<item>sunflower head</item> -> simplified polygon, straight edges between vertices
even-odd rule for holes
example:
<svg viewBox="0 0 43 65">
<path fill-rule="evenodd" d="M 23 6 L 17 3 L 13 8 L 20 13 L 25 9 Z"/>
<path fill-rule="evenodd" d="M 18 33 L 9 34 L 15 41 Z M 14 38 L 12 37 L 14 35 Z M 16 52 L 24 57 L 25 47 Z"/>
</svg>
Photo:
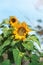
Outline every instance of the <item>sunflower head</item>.
<svg viewBox="0 0 43 65">
<path fill-rule="evenodd" d="M 27 34 L 29 34 L 27 33 L 31 31 L 30 30 L 25 22 L 24 22 L 20 24 L 19 24 L 16 30 L 12 32 L 14 33 L 12 34 L 15 34 L 15 39 L 24 40 L 25 39 Z"/>
<path fill-rule="evenodd" d="M 12 27 L 16 27 L 17 23 L 18 23 L 18 19 L 14 16 L 10 16 L 10 24 Z"/>
</svg>

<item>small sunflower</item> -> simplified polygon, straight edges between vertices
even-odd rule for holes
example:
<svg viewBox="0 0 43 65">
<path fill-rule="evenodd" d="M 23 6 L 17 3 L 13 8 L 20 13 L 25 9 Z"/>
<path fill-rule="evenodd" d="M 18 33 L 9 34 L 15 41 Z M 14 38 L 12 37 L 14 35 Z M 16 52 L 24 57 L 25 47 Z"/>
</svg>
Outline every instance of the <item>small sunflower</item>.
<svg viewBox="0 0 43 65">
<path fill-rule="evenodd" d="M 28 33 L 29 32 L 31 31 L 28 27 L 26 23 L 24 22 L 20 24 L 19 24 L 17 28 L 15 28 L 17 29 L 13 31 L 14 36 L 15 34 L 15 39 L 23 40 L 27 37 L 26 36 Z"/>
<path fill-rule="evenodd" d="M 12 27 L 16 27 L 18 22 L 18 19 L 14 16 L 10 16 L 10 24 Z"/>
</svg>

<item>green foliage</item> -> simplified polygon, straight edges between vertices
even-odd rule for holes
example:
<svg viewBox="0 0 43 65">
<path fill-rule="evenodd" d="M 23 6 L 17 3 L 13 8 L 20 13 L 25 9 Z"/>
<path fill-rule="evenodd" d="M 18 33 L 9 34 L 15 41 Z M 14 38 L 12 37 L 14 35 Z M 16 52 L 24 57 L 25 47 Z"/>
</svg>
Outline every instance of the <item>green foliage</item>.
<svg viewBox="0 0 43 65">
<path fill-rule="evenodd" d="M 13 40 L 11 44 L 11 46 L 15 46 L 19 41 L 20 40 L 17 41 Z"/>
<path fill-rule="evenodd" d="M 21 44 L 23 45 L 25 49 L 29 50 L 33 50 L 33 42 L 31 41 L 26 42 L 28 41 L 26 41 Z"/>
<path fill-rule="evenodd" d="M 4 50 L 4 47 L 8 46 L 11 42 L 10 41 L 9 39 L 5 41 L 0 47 L 0 56 L 1 54 Z"/>
<path fill-rule="evenodd" d="M 43 62 L 40 62 L 39 65 L 43 65 Z"/>
<path fill-rule="evenodd" d="M 29 64 L 30 65 L 39 65 L 39 63 L 35 61 L 34 61 Z"/>
<path fill-rule="evenodd" d="M 16 65 L 21 65 L 21 61 L 22 59 L 23 53 L 22 53 L 17 49 L 13 49 L 13 54 L 14 60 Z"/>
<path fill-rule="evenodd" d="M 2 23 L 0 24 L 9 24 L 9 20 L 8 19 L 4 19 Z"/>
<path fill-rule="evenodd" d="M 15 34 L 14 36 L 12 32 L 14 32 L 12 31 L 16 29 L 14 28 L 9 24 L 9 20 L 7 19 L 5 19 L 5 21 L 4 19 L 2 23 L 0 23 L 0 28 L 2 32 L 0 35 L 0 58 L 1 62 L 0 60 L 0 65 L 12 65 L 14 63 L 17 65 L 22 65 L 23 58 L 25 61 L 29 60 L 29 64 L 27 65 L 35 65 L 35 64 L 39 65 L 43 65 L 43 61 L 41 64 L 40 59 L 40 57 L 43 57 L 43 53 L 40 53 L 39 52 L 35 47 L 34 46 L 34 42 L 36 42 L 40 48 L 40 44 L 39 40 L 36 35 L 28 35 L 25 40 L 16 40 L 15 38 Z M 3 57 L 4 52 L 6 54 L 7 53 L 8 57 L 7 59 L 4 59 L 5 56 Z M 39 53 L 39 54 L 39 56 L 36 54 L 37 53 Z M 11 55 L 10 59 L 9 56 L 10 55 Z M 15 62 L 11 62 L 11 60 L 13 61 Z M 35 50 L 36 52 L 34 52 Z M 33 52 L 33 53 L 32 54 L 32 52 Z M 9 54 L 9 53 L 10 53 L 11 54 Z M 6 52 L 6 51 L 7 51 L 7 52 Z"/>
<path fill-rule="evenodd" d="M 38 38 L 36 37 L 38 36 L 32 35 L 29 37 L 29 40 L 31 40 L 35 42 L 40 46 L 40 42 Z"/>
<path fill-rule="evenodd" d="M 39 56 L 38 56 L 35 54 L 34 53 L 31 57 L 31 60 L 34 61 L 39 61 Z"/>
<path fill-rule="evenodd" d="M 8 60 L 4 60 L 1 65 L 11 65 L 10 61 L 7 59 Z"/>
</svg>

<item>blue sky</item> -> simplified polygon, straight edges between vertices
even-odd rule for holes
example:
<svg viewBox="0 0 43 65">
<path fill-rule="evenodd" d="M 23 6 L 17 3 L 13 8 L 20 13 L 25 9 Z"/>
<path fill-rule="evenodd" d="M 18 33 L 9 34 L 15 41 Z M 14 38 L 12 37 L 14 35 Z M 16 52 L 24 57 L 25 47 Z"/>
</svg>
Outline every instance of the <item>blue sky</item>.
<svg viewBox="0 0 43 65">
<path fill-rule="evenodd" d="M 35 6 L 37 0 L 0 0 L 0 23 L 3 19 L 5 19 L 5 18 L 9 18 L 9 16 L 16 16 L 20 21 L 25 21 L 30 24 L 29 25 L 32 25 L 34 27 L 36 25 L 39 24 L 39 23 L 36 22 L 37 19 L 42 19 L 43 20 L 43 9 L 42 10 L 39 9 L 39 10 Z M 27 20 L 26 17 L 28 17 L 31 21 L 31 22 Z M 40 25 L 43 26 L 43 22 Z M 0 33 L 2 32 L 0 31 Z M 25 17 L 25 16 L 27 16 Z M 43 8 L 43 7 L 42 7 Z"/>
<path fill-rule="evenodd" d="M 32 22 L 38 19 L 43 19 L 43 10 L 42 12 L 36 9 L 34 5 L 35 5 L 36 1 L 37 0 L 0 0 L 0 21 L 1 23 L 2 19 L 7 18 L 10 16 L 14 16 L 13 15 L 18 17 L 20 21 L 26 21 L 28 24 L 28 21 L 30 25 L 30 22 L 23 16 L 25 15 L 26 16 L 32 21 L 31 24 L 34 24 Z"/>
</svg>

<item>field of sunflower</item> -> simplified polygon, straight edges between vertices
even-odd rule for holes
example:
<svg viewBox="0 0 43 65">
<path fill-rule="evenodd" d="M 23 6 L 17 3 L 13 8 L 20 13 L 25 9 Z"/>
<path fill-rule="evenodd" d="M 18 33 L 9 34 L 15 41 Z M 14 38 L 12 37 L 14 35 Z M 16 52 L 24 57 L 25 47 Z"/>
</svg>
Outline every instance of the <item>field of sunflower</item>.
<svg viewBox="0 0 43 65">
<path fill-rule="evenodd" d="M 0 28 L 2 32 L 0 35 L 0 65 L 12 65 L 13 64 L 18 65 L 37 65 L 35 64 L 39 65 L 43 65 L 43 61 L 40 60 L 41 57 L 43 57 L 43 53 L 39 51 L 35 45 L 36 44 L 41 48 L 40 42 L 36 35 L 34 34 L 30 35 L 29 33 L 33 31 L 28 24 L 26 24 L 23 20 L 22 24 L 15 16 L 10 16 L 9 19 L 6 19 L 1 22 L 3 23 L 0 23 Z M 26 64 L 27 60 L 29 62 Z"/>
</svg>

